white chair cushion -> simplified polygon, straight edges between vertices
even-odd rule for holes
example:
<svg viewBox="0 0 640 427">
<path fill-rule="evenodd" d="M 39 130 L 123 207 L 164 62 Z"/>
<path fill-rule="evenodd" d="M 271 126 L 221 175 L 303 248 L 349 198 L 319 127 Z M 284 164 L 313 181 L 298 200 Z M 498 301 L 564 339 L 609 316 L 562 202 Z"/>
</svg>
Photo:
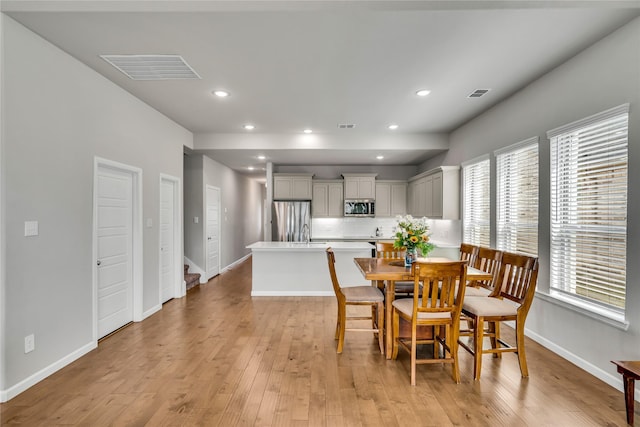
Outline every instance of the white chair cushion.
<svg viewBox="0 0 640 427">
<path fill-rule="evenodd" d="M 394 300 L 392 304 L 396 309 L 404 314 L 409 317 L 412 317 L 413 313 L 413 298 L 406 298 L 402 299 L 398 299 Z M 451 319 L 451 312 L 418 312 L 418 319 Z M 421 305 L 421 300 L 420 298 L 418 304 Z"/>
<path fill-rule="evenodd" d="M 517 313 L 518 305 L 515 304 L 509 301 L 503 300 L 497 298 L 483 297 L 474 297 L 465 298 L 463 305 L 463 311 L 479 316 L 515 316 Z"/>
<path fill-rule="evenodd" d="M 481 287 L 476 288 L 471 286 L 467 286 L 465 290 L 465 297 L 477 296 L 480 297 L 488 297 L 491 293 L 492 292 L 488 289 Z"/>
<path fill-rule="evenodd" d="M 377 287 L 370 286 L 366 286 L 343 287 L 341 290 L 345 296 L 347 302 L 380 302 L 384 300 L 384 297 L 382 293 Z"/>
</svg>

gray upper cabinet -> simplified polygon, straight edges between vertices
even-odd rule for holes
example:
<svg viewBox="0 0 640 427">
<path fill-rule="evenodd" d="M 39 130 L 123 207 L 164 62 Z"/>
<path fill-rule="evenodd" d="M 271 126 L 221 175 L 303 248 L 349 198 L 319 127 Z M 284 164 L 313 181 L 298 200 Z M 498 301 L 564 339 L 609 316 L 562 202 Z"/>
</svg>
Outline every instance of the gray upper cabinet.
<svg viewBox="0 0 640 427">
<path fill-rule="evenodd" d="M 408 191 L 409 199 L 409 213 L 416 217 L 425 217 L 437 219 L 459 219 L 460 215 L 460 168 L 456 166 L 444 166 L 420 174 L 410 179 Z"/>
<path fill-rule="evenodd" d="M 407 181 L 376 181 L 376 195 L 375 199 L 376 203 L 376 217 L 394 217 L 398 215 L 405 215 L 407 212 Z"/>
<path fill-rule="evenodd" d="M 378 174 L 352 174 L 347 173 L 342 174 L 344 178 L 344 199 L 375 199 L 376 195 L 376 183 L 375 178 Z"/>
<path fill-rule="evenodd" d="M 327 181 L 313 180 L 313 187 L 312 212 L 312 217 L 342 217 L 344 212 L 343 191 L 343 181 Z"/>
<path fill-rule="evenodd" d="M 273 174 L 273 200 L 312 200 L 312 174 Z"/>
</svg>

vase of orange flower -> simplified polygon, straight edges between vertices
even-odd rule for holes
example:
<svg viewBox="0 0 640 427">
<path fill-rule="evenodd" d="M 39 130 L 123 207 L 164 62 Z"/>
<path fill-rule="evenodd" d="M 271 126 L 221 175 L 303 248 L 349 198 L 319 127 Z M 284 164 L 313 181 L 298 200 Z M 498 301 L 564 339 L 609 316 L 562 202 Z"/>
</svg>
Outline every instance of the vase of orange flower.
<svg viewBox="0 0 640 427">
<path fill-rule="evenodd" d="M 394 248 L 405 248 L 405 266 L 410 267 L 413 262 L 415 262 L 418 256 L 426 257 L 429 252 L 433 250 L 434 246 L 429 240 L 428 232 L 429 228 L 426 222 L 426 218 L 414 218 L 410 215 L 405 216 L 398 216 L 395 235 Z"/>
</svg>

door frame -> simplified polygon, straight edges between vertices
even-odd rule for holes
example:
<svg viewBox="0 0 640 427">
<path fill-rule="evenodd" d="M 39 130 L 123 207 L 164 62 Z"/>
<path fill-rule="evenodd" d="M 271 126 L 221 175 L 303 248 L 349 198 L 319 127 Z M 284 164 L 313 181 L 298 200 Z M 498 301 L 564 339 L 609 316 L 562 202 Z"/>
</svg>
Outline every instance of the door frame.
<svg viewBox="0 0 640 427">
<path fill-rule="evenodd" d="M 98 200 L 98 171 L 103 168 L 131 174 L 132 178 L 132 267 L 133 322 L 143 321 L 143 238 L 142 195 L 142 170 L 143 169 L 95 156 L 94 161 L 93 194 L 93 238 L 92 276 L 93 286 L 92 290 L 93 304 L 93 341 L 97 343 L 98 339 L 98 276 L 97 272 L 98 244 L 97 236 L 98 218 L 97 208 Z"/>
<path fill-rule="evenodd" d="M 181 274 L 182 270 L 182 236 L 181 232 L 182 216 L 182 207 L 181 182 L 180 178 L 166 174 L 161 173 L 159 177 L 159 204 L 158 235 L 159 277 L 162 277 L 161 229 L 162 183 L 167 182 L 173 185 L 173 206 L 174 210 L 172 230 L 173 228 L 174 256 L 172 261 L 174 265 L 173 290 L 172 298 L 180 298 L 186 295 L 186 287 L 184 282 L 184 278 Z M 159 279 L 159 304 L 162 304 L 162 281 Z"/>
<path fill-rule="evenodd" d="M 209 256 L 208 251 L 207 235 L 208 219 L 207 213 L 208 209 L 207 207 L 208 203 L 207 192 L 208 189 L 213 189 L 218 191 L 219 198 L 218 203 L 218 275 L 221 271 L 221 255 L 220 251 L 222 238 L 221 234 L 222 230 L 221 222 L 222 210 L 222 192 L 220 188 L 212 185 L 205 185 L 204 193 L 204 216 L 205 220 L 203 229 L 204 229 L 203 237 L 204 243 L 204 264 L 205 280 L 209 280 L 208 260 Z"/>
</svg>

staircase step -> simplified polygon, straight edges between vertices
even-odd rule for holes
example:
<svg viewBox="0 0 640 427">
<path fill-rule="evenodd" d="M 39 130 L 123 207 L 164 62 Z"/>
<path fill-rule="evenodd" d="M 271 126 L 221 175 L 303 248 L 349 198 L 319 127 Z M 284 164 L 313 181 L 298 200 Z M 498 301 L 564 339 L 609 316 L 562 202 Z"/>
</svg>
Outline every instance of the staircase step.
<svg viewBox="0 0 640 427">
<path fill-rule="evenodd" d="M 197 273 L 192 274 L 190 273 L 186 273 L 185 272 L 184 277 L 186 284 L 186 290 L 188 290 L 193 287 L 199 285 L 200 282 L 199 282 L 201 275 Z"/>
</svg>

